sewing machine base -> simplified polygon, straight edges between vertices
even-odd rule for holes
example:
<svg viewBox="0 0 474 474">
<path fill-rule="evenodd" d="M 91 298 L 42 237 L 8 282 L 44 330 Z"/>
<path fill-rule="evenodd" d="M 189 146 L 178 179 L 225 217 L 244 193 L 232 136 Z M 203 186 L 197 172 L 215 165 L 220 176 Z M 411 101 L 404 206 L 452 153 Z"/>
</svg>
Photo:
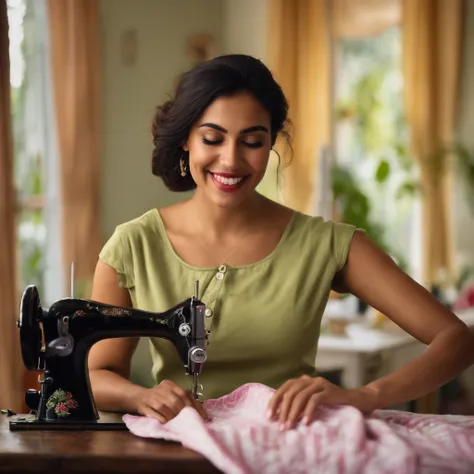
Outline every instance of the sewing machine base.
<svg viewBox="0 0 474 474">
<path fill-rule="evenodd" d="M 39 421 L 35 419 L 35 415 L 26 414 L 22 415 L 15 415 L 10 417 L 9 424 L 10 431 L 97 431 L 128 430 L 125 424 L 122 420 L 122 415 L 115 413 L 100 413 L 100 419 L 94 422 L 74 421 L 67 421 L 55 422 Z"/>
</svg>

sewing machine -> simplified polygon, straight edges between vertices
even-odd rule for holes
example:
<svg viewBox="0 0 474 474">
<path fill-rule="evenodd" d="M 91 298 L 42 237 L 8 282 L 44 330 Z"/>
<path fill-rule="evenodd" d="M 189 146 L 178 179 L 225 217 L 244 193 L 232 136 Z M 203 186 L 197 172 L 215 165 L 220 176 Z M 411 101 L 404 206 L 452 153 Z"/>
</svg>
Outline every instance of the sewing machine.
<svg viewBox="0 0 474 474">
<path fill-rule="evenodd" d="M 187 375 L 192 376 L 191 393 L 199 401 L 198 380 L 207 357 L 207 334 L 204 324 L 205 306 L 198 298 L 199 286 L 197 281 L 194 296 L 170 309 L 161 313 L 148 312 L 135 309 L 113 306 L 85 299 L 65 298 L 54 303 L 48 310 L 41 306 L 40 298 L 36 286 L 27 286 L 21 299 L 19 327 L 22 359 L 27 370 L 42 373 L 43 378 L 39 379 L 41 390 L 27 390 L 25 400 L 32 412 L 28 415 L 15 415 L 10 417 L 10 430 L 91 429 L 126 429 L 120 418 L 100 417 L 95 405 L 90 385 L 87 362 L 88 353 L 93 344 L 104 339 L 121 337 L 144 336 L 165 338 L 174 343 Z"/>
</svg>

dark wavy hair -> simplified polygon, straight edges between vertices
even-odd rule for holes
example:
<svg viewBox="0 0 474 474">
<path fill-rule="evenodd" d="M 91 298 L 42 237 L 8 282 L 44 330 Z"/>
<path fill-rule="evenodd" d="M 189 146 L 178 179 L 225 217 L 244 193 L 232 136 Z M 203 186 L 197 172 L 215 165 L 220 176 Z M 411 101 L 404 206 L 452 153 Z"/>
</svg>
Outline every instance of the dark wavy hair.
<svg viewBox="0 0 474 474">
<path fill-rule="evenodd" d="M 152 132 L 154 147 L 152 154 L 152 173 L 161 177 L 168 188 L 173 191 L 188 191 L 197 186 L 189 172 L 183 178 L 180 168 L 180 159 L 184 160 L 188 169 L 189 153 L 183 150 L 183 145 L 187 140 L 192 127 L 211 103 L 220 97 L 229 96 L 242 91 L 250 92 L 271 115 L 271 142 L 272 148 L 280 133 L 290 144 L 288 110 L 288 103 L 282 90 L 267 67 L 259 60 L 247 55 L 234 54 L 217 57 L 201 64 L 184 74 L 180 80 L 174 97 L 157 108 L 152 127 Z"/>
</svg>

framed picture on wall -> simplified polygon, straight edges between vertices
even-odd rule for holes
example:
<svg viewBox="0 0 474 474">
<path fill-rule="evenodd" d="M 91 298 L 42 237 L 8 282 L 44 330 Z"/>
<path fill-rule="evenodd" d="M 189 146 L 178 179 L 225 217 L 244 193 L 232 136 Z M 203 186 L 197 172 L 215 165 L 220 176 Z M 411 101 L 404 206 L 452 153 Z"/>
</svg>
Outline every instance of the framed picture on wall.
<svg viewBox="0 0 474 474">
<path fill-rule="evenodd" d="M 189 36 L 187 42 L 187 57 L 190 59 L 194 66 L 202 62 L 206 61 L 210 59 L 214 56 L 215 50 L 215 41 L 213 36 L 209 34 L 201 33 L 203 34 L 194 34 Z"/>
</svg>

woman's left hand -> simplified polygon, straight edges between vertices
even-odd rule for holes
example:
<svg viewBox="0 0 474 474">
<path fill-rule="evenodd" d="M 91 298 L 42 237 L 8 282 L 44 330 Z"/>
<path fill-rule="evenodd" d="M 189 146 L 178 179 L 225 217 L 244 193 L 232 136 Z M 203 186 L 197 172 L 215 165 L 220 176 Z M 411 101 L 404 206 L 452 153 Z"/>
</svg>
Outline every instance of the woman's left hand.
<svg viewBox="0 0 474 474">
<path fill-rule="evenodd" d="M 270 420 L 279 421 L 281 430 L 294 428 L 300 420 L 307 425 L 313 421 L 317 410 L 320 405 L 351 405 L 365 413 L 369 413 L 376 408 L 375 393 L 368 387 L 348 390 L 340 388 L 322 377 L 313 378 L 305 375 L 297 379 L 292 379 L 283 384 L 275 393 L 269 405 L 268 416 Z"/>
</svg>

